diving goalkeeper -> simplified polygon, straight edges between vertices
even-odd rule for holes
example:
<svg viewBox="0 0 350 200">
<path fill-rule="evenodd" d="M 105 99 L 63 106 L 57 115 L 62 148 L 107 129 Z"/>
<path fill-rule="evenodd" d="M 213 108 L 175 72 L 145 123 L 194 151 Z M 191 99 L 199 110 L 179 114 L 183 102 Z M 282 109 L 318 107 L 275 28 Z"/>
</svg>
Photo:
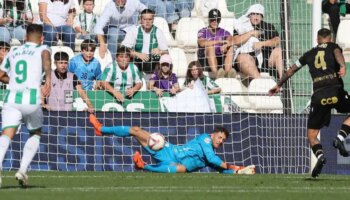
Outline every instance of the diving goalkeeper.
<svg viewBox="0 0 350 200">
<path fill-rule="evenodd" d="M 223 161 L 215 154 L 214 150 L 220 147 L 228 137 L 229 133 L 224 127 L 216 127 L 211 134 L 204 133 L 196 137 L 184 145 L 175 145 L 168 143 L 161 149 L 157 151 L 150 149 L 147 144 L 150 133 L 138 127 L 120 126 L 107 127 L 102 125 L 92 113 L 89 118 L 90 122 L 93 126 L 97 136 L 108 135 L 115 135 L 121 137 L 133 136 L 156 161 L 158 163 L 154 165 L 146 164 L 142 159 L 141 155 L 137 150 L 134 154 L 133 159 L 137 168 L 153 172 L 166 173 L 183 173 L 196 171 L 207 166 L 211 167 L 224 174 L 255 174 L 255 165 L 250 165 L 246 167 L 231 165 Z"/>
</svg>

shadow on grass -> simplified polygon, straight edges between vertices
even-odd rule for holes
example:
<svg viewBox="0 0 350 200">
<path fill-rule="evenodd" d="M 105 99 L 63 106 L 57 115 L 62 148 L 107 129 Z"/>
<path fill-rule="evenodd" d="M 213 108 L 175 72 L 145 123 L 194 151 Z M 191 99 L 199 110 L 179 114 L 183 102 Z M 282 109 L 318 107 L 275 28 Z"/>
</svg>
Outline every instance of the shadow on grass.
<svg viewBox="0 0 350 200">
<path fill-rule="evenodd" d="M 37 186 L 31 185 L 23 187 L 18 185 L 14 186 L 3 186 L 0 188 L 0 192 L 1 190 L 12 189 L 10 190 L 17 189 L 22 189 L 26 190 L 27 189 L 38 189 L 36 188 L 43 189 L 47 187 L 45 186 Z"/>
</svg>

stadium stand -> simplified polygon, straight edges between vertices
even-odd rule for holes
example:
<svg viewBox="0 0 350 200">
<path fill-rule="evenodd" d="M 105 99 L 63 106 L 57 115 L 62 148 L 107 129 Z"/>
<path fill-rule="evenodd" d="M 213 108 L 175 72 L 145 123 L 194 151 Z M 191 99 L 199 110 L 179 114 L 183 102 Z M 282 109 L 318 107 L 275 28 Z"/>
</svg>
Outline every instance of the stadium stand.
<svg viewBox="0 0 350 200">
<path fill-rule="evenodd" d="M 184 47 L 182 48 L 191 49 L 197 49 L 197 38 L 198 32 L 200 29 L 205 27 L 205 24 L 202 19 L 198 18 L 190 18 L 184 17 L 186 18 L 181 18 L 177 26 L 176 36 L 176 40 L 178 43 L 178 45 Z"/>
<path fill-rule="evenodd" d="M 191 16 L 194 17 L 208 17 L 208 13 L 210 9 L 216 8 L 220 10 L 223 18 L 224 17 L 230 18 L 234 17 L 234 13 L 228 10 L 226 0 L 195 0 L 194 7 L 192 11 L 191 12 Z"/>
<path fill-rule="evenodd" d="M 186 56 L 184 50 L 180 48 L 170 48 L 169 51 L 169 55 L 171 56 L 173 63 L 173 67 L 172 71 L 178 76 L 176 77 L 186 77 L 187 67 L 188 64 Z"/>
<path fill-rule="evenodd" d="M 164 34 L 167 41 L 168 46 L 172 47 L 173 45 L 174 47 L 178 44 L 177 43 L 174 39 L 170 32 L 168 23 L 167 22 L 164 18 L 160 17 L 155 17 L 154 20 L 154 25 L 158 27 L 163 33 Z"/>
<path fill-rule="evenodd" d="M 241 82 L 241 81 L 235 78 L 219 78 L 215 80 L 215 83 L 219 85 L 222 90 L 221 91 L 221 101 L 224 102 L 226 97 L 229 97 L 239 108 L 244 109 L 248 109 L 250 106 L 249 101 L 247 95 L 248 90 L 247 89 Z"/>
<path fill-rule="evenodd" d="M 249 93 L 248 97 L 250 104 L 250 110 L 248 110 L 248 112 L 253 111 L 251 112 L 256 112 L 261 113 L 259 112 L 268 113 L 283 113 L 283 105 L 280 97 L 278 96 L 268 96 L 268 90 L 276 85 L 276 83 L 273 79 L 265 78 L 256 78 L 258 79 L 253 79 L 250 83 L 248 87 L 248 93 Z"/>
<path fill-rule="evenodd" d="M 340 23 L 338 29 L 337 36 L 336 40 L 340 47 L 342 47 L 344 51 L 344 55 L 346 62 L 349 62 L 350 60 L 350 38 L 348 34 L 350 33 L 350 18 L 343 18 Z"/>
<path fill-rule="evenodd" d="M 110 0 L 97 0 L 99 1 L 95 1 L 95 6 L 93 11 L 96 15 L 100 16 L 102 13 L 105 6 Z"/>
</svg>

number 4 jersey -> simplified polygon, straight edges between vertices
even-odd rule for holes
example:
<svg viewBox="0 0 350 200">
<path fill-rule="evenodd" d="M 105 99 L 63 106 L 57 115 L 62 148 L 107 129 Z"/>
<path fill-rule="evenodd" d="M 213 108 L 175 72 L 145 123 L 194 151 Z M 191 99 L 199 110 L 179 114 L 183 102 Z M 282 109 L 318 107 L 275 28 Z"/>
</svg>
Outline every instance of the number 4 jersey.
<svg viewBox="0 0 350 200">
<path fill-rule="evenodd" d="M 42 52 L 46 50 L 51 51 L 46 45 L 39 45 L 35 43 L 26 42 L 27 43 L 15 49 L 11 49 L 1 66 L 1 70 L 6 72 L 9 77 L 8 91 L 5 96 L 4 103 L 12 103 L 26 105 L 37 105 L 41 103 L 41 98 L 40 88 L 42 81 L 43 70 L 42 63 Z"/>
<path fill-rule="evenodd" d="M 342 51 L 342 50 L 337 44 L 329 42 L 330 43 L 324 43 L 319 45 L 307 52 L 301 57 L 299 59 L 296 64 L 299 68 L 305 65 L 309 65 L 309 71 L 311 75 L 313 82 L 313 91 L 317 91 L 324 88 L 331 87 L 343 87 L 343 82 L 339 75 L 337 74 L 341 66 L 338 64 L 334 55 L 334 50 L 338 48 Z"/>
</svg>

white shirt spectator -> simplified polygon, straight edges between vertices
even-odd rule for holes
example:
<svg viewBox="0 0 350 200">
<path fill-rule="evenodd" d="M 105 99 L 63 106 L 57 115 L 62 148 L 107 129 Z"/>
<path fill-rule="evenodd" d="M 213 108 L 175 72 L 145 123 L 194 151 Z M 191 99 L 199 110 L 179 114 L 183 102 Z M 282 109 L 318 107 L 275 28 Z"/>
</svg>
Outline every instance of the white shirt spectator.
<svg viewBox="0 0 350 200">
<path fill-rule="evenodd" d="M 66 21 L 68 17 L 70 8 L 71 9 L 74 9 L 75 7 L 74 0 L 68 0 L 70 1 L 66 4 L 65 4 L 61 1 L 57 1 L 51 2 L 51 0 L 39 0 L 39 4 L 42 3 L 46 3 L 47 5 L 47 16 L 55 27 L 66 25 Z"/>
<path fill-rule="evenodd" d="M 115 26 L 121 29 L 123 29 L 127 27 L 136 23 L 135 21 L 134 23 L 134 16 L 136 12 L 141 13 L 141 11 L 147 8 L 147 7 L 138 0 L 127 0 L 125 5 L 123 9 L 120 9 L 120 8 L 116 6 L 115 0 L 111 0 L 111 1 L 107 3 L 100 17 L 98 22 L 95 27 L 95 34 L 99 34 L 103 35 L 104 33 L 103 28 L 108 24 Z"/>
<path fill-rule="evenodd" d="M 135 47 L 137 38 L 138 32 L 140 26 L 133 26 L 129 28 L 128 29 L 125 38 L 121 44 L 122 45 L 129 48 L 133 49 Z M 161 50 L 168 50 L 168 47 L 167 42 L 163 33 L 158 27 L 157 29 L 156 36 L 158 44 L 158 48 Z M 141 28 L 143 35 L 143 41 L 142 52 L 140 53 L 149 54 L 150 54 L 149 49 L 150 43 L 151 31 L 147 33 Z"/>
</svg>

